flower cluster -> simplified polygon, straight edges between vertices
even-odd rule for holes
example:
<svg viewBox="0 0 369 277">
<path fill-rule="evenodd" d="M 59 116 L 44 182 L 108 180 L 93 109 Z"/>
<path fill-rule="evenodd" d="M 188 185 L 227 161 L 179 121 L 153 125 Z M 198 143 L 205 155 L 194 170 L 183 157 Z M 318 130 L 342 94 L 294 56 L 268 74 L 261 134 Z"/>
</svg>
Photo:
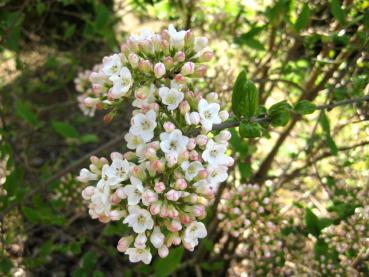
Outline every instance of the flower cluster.
<svg viewBox="0 0 369 277">
<path fill-rule="evenodd" d="M 90 80 L 90 76 L 92 72 L 91 70 L 86 70 L 79 73 L 75 80 L 74 79 L 76 91 L 80 93 L 77 97 L 78 104 L 83 114 L 90 117 L 94 116 L 96 110 L 99 105 L 101 105 L 100 98 L 101 95 L 99 90 L 93 90 L 91 81 Z M 97 71 L 101 68 L 100 64 L 94 66 L 93 71 Z"/>
<path fill-rule="evenodd" d="M 205 95 L 191 87 L 191 78 L 204 76 L 206 67 L 202 62 L 211 60 L 212 52 L 206 49 L 207 39 L 203 37 L 195 37 L 191 31 L 176 31 L 173 25 L 159 35 L 146 31 L 138 36 L 131 36 L 121 47 L 122 52 L 105 58 L 100 70 L 91 74 L 90 79 L 93 85 L 93 90 L 102 96 L 97 100 L 114 108 L 125 98 L 132 96 L 134 110 L 129 131 L 126 135 L 127 147 L 132 151 L 111 154 L 111 163 L 105 158 L 91 157 L 90 169 L 82 169 L 78 178 L 82 182 L 95 182 L 97 186 L 89 186 L 83 190 L 82 196 L 89 202 L 89 212 L 92 218 L 105 222 L 120 220 L 131 228 L 131 234 L 123 237 L 118 241 L 117 250 L 128 254 L 130 262 L 139 262 L 150 263 L 152 256 L 150 249 L 156 249 L 161 257 L 167 256 L 171 246 L 181 244 L 191 252 L 207 234 L 205 226 L 200 220 L 206 218 L 206 207 L 211 204 L 219 184 L 228 178 L 227 170 L 233 163 L 233 159 L 226 155 L 230 132 L 224 130 L 214 135 L 210 133 L 215 125 L 227 120 L 229 113 L 220 110 L 217 94 L 213 92 Z"/>
</svg>

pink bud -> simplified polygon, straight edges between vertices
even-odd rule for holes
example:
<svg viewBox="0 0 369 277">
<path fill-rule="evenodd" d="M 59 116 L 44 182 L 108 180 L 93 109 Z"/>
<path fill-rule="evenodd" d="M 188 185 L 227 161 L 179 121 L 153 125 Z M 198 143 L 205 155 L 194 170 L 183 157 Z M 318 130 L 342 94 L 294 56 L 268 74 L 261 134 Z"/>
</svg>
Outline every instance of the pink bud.
<svg viewBox="0 0 369 277">
<path fill-rule="evenodd" d="M 142 234 L 138 234 L 135 240 L 134 246 L 138 248 L 144 248 L 147 241 L 147 237 L 146 237 L 145 233 L 140 233 Z"/>
<path fill-rule="evenodd" d="M 196 146 L 196 140 L 194 138 L 190 138 L 188 143 L 187 145 L 187 149 L 189 150 L 193 150 Z"/>
<path fill-rule="evenodd" d="M 150 207 L 150 212 L 152 215 L 156 215 L 160 213 L 161 209 L 161 201 L 159 201 L 152 203 L 152 205 Z"/>
<path fill-rule="evenodd" d="M 151 160 L 157 159 L 156 152 L 156 150 L 151 147 L 148 147 L 144 152 L 144 156 L 146 159 Z"/>
<path fill-rule="evenodd" d="M 186 101 L 182 101 L 179 106 L 179 111 L 180 109 L 181 114 L 185 114 L 189 112 L 190 111 L 190 107 L 189 103 L 185 100 Z"/>
<path fill-rule="evenodd" d="M 227 165 L 228 167 L 232 167 L 234 164 L 234 159 L 231 157 L 229 157 Z"/>
<path fill-rule="evenodd" d="M 208 171 L 205 169 L 204 169 L 200 171 L 198 175 L 198 178 L 201 179 L 206 179 L 208 176 Z"/>
<path fill-rule="evenodd" d="M 179 84 L 184 84 L 186 80 L 184 76 L 181 74 L 177 74 L 175 77 L 175 81 Z"/>
<path fill-rule="evenodd" d="M 161 173 L 159 172 L 164 172 L 165 168 L 165 163 L 162 161 L 160 160 L 158 160 L 154 162 L 154 165 L 155 171 Z"/>
<path fill-rule="evenodd" d="M 168 163 L 168 167 L 170 167 L 170 168 L 174 166 L 177 162 L 178 160 L 176 156 L 177 155 L 171 154 L 167 154 L 166 157 L 166 159 Z"/>
<path fill-rule="evenodd" d="M 190 157 L 189 158 L 193 161 L 198 161 L 199 159 L 199 154 L 196 150 L 192 150 L 190 153 Z"/>
<path fill-rule="evenodd" d="M 188 47 L 192 47 L 194 42 L 195 37 L 193 32 L 190 30 L 188 30 L 185 35 L 185 39 L 184 37 L 185 42 L 185 46 Z"/>
<path fill-rule="evenodd" d="M 100 162 L 98 157 L 95 156 L 91 156 L 90 159 L 91 163 L 97 165 L 99 165 Z"/>
<path fill-rule="evenodd" d="M 206 75 L 207 67 L 208 66 L 201 64 L 203 65 L 199 65 L 196 69 L 193 75 L 195 77 L 204 77 Z"/>
<path fill-rule="evenodd" d="M 191 124 L 196 125 L 198 125 L 200 122 L 200 116 L 198 112 L 191 112 L 190 114 L 190 118 Z"/>
<path fill-rule="evenodd" d="M 181 230 L 182 229 L 182 225 L 181 224 L 178 220 L 175 219 L 171 221 L 170 224 L 167 225 L 167 229 L 171 232 L 177 232 Z"/>
<path fill-rule="evenodd" d="M 150 105 L 150 109 L 154 110 L 154 111 L 158 112 L 160 107 L 158 103 L 154 102 L 156 103 L 151 103 Z"/>
<path fill-rule="evenodd" d="M 124 43 L 120 45 L 121 52 L 125 55 L 127 56 L 129 53 L 129 49 L 127 45 L 128 44 L 124 44 Z"/>
<path fill-rule="evenodd" d="M 118 188 L 115 193 L 119 198 L 124 199 L 127 197 L 123 189 L 124 188 Z"/>
<path fill-rule="evenodd" d="M 164 203 L 161 207 L 160 212 L 160 216 L 161 218 L 165 218 L 168 217 L 168 206 Z"/>
<path fill-rule="evenodd" d="M 165 189 L 165 184 L 162 182 L 157 182 L 154 187 L 154 190 L 158 193 L 162 193 Z"/>
<path fill-rule="evenodd" d="M 110 218 L 104 215 L 100 215 L 98 218 L 98 220 L 102 223 L 106 223 L 110 221 Z"/>
<path fill-rule="evenodd" d="M 117 250 L 120 252 L 124 252 L 128 249 L 130 245 L 133 241 L 133 237 L 131 236 L 125 236 L 127 237 L 122 237 L 118 242 L 117 246 Z"/>
<path fill-rule="evenodd" d="M 141 60 L 139 63 L 138 68 L 144 73 L 148 73 L 152 72 L 153 67 L 151 62 L 148 60 Z"/>
<path fill-rule="evenodd" d="M 168 30 L 167 31 L 166 29 L 162 31 L 161 34 L 162 39 L 167 40 L 171 39 L 170 38 L 170 36 Z"/>
<path fill-rule="evenodd" d="M 171 69 L 173 65 L 173 58 L 169 56 L 166 56 L 163 60 L 163 62 L 165 66 L 167 69 Z"/>
<path fill-rule="evenodd" d="M 169 133 L 175 130 L 175 125 L 171 122 L 165 122 L 163 126 L 166 132 Z"/>
<path fill-rule="evenodd" d="M 186 183 L 185 179 L 177 179 L 176 182 L 175 188 L 181 190 L 185 190 L 187 187 L 187 181 Z"/>
<path fill-rule="evenodd" d="M 219 117 L 221 118 L 222 122 L 226 121 L 229 117 L 229 113 L 226 111 L 224 110 L 219 112 Z"/>
<path fill-rule="evenodd" d="M 158 79 L 164 76 L 166 72 L 165 65 L 162 63 L 157 63 L 156 65 L 155 63 L 154 69 L 154 73 L 156 78 Z"/>
<path fill-rule="evenodd" d="M 177 218 L 179 214 L 177 210 L 171 205 L 168 207 L 168 216 L 173 219 Z"/>
<path fill-rule="evenodd" d="M 95 187 L 91 186 L 86 187 L 82 192 L 82 195 L 83 199 L 87 200 L 91 199 L 92 194 L 93 195 L 95 191 Z"/>
<path fill-rule="evenodd" d="M 184 76 L 193 74 L 195 71 L 195 64 L 192 62 L 186 62 L 182 67 L 181 72 L 182 76 L 183 74 Z"/>
<path fill-rule="evenodd" d="M 158 249 L 158 253 L 161 258 L 166 258 L 164 257 L 168 256 L 169 252 L 169 250 L 167 246 L 163 245 Z"/>
<path fill-rule="evenodd" d="M 142 196 L 145 202 L 149 204 L 154 202 L 158 200 L 158 195 L 154 192 L 150 190 L 146 190 L 143 194 Z"/>
<path fill-rule="evenodd" d="M 101 101 L 97 98 L 87 97 L 85 99 L 84 97 L 83 103 L 87 106 L 91 107 L 95 105 L 99 102 Z"/>
<path fill-rule="evenodd" d="M 172 189 L 168 191 L 165 195 L 168 200 L 172 201 L 176 201 L 181 197 L 181 193 L 178 191 Z"/>
<path fill-rule="evenodd" d="M 116 221 L 122 218 L 122 215 L 120 211 L 116 210 L 112 210 L 111 212 L 110 210 L 109 216 L 112 221 Z"/>
<path fill-rule="evenodd" d="M 196 143 L 200 146 L 205 146 L 207 144 L 208 140 L 207 136 L 205 135 L 198 135 L 196 138 Z"/>
<path fill-rule="evenodd" d="M 193 209 L 194 214 L 196 217 L 200 217 L 204 215 L 205 211 L 205 207 L 201 205 L 196 205 L 193 207 L 194 211 Z"/>
<path fill-rule="evenodd" d="M 200 56 L 199 59 L 200 62 L 209 62 L 213 57 L 213 52 L 208 50 L 208 51 L 203 52 Z"/>
<path fill-rule="evenodd" d="M 183 213 L 179 215 L 179 218 L 180 220 L 183 225 L 188 225 L 191 221 L 191 217 L 190 219 L 189 215 Z"/>
<path fill-rule="evenodd" d="M 209 102 L 216 102 L 218 99 L 218 94 L 215 92 L 210 92 L 212 93 L 208 93 L 206 96 L 206 100 Z"/>
<path fill-rule="evenodd" d="M 140 59 L 138 55 L 134 53 L 130 53 L 128 56 L 128 60 L 130 64 L 132 67 L 133 68 L 137 68 L 138 64 L 139 66 Z"/>
<path fill-rule="evenodd" d="M 117 152 L 112 152 L 110 155 L 110 156 L 112 160 L 117 159 L 123 159 L 123 155 L 121 153 Z"/>
<path fill-rule="evenodd" d="M 181 51 L 180 51 L 176 53 L 174 57 L 174 60 L 178 62 L 183 62 L 185 59 L 185 53 Z"/>
<path fill-rule="evenodd" d="M 111 200 L 112 202 L 112 204 L 118 204 L 121 200 L 121 199 L 115 192 L 112 196 Z"/>
</svg>

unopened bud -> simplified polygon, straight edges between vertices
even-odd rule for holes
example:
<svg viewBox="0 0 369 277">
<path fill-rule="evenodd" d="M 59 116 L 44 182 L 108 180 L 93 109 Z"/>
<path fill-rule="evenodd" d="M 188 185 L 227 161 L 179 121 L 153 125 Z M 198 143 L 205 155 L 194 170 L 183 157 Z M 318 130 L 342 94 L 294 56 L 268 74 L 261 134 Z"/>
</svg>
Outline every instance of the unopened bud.
<svg viewBox="0 0 369 277">
<path fill-rule="evenodd" d="M 164 76 L 166 72 L 165 65 L 162 63 L 157 63 L 156 65 L 155 63 L 154 69 L 154 73 L 156 78 L 158 79 Z"/>
</svg>

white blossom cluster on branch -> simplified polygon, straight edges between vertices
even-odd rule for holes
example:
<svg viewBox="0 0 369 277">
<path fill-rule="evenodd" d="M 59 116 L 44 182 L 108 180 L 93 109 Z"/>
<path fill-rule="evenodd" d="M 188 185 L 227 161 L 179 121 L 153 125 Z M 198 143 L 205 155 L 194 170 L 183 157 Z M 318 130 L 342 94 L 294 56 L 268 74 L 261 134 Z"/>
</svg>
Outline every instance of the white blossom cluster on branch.
<svg viewBox="0 0 369 277">
<path fill-rule="evenodd" d="M 206 72 L 206 65 L 201 64 L 212 59 L 212 52 L 207 49 L 207 38 L 197 37 L 190 31 L 177 31 L 171 24 L 168 29 L 157 35 L 146 30 L 138 36 L 131 35 L 121 47 L 121 52 L 104 58 L 100 68 L 89 75 L 95 97 L 90 96 L 83 101 L 89 105 L 118 110 L 124 99 L 129 99 L 134 107 L 130 128 L 125 137 L 129 151 L 125 153 L 111 153 L 111 162 L 104 158 L 91 157 L 90 169 L 81 169 L 78 181 L 94 183 L 83 190 L 82 197 L 87 200 L 91 217 L 105 223 L 112 221 L 120 221 L 130 227 L 131 232 L 119 240 L 117 250 L 128 255 L 131 262 L 143 262 L 147 264 L 152 261 L 152 249 L 157 249 L 159 256 L 164 257 L 168 255 L 170 247 L 180 245 L 191 251 L 198 245 L 200 239 L 207 236 L 206 226 L 201 222 L 206 216 L 206 208 L 211 204 L 218 186 L 222 182 L 226 181 L 228 167 L 233 165 L 233 159 L 226 154 L 230 133 L 224 130 L 215 134 L 211 133 L 214 124 L 218 124 L 228 119 L 228 113 L 221 110 L 217 95 L 213 92 L 205 95 L 192 86 L 191 79 L 203 77 Z"/>
</svg>

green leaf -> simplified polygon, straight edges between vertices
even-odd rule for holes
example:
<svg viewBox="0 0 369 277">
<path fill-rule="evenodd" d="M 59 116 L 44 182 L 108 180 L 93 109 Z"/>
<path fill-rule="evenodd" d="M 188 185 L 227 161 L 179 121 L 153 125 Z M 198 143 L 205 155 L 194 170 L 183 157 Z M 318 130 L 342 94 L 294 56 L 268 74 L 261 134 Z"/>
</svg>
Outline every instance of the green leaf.
<svg viewBox="0 0 369 277">
<path fill-rule="evenodd" d="M 260 137 L 261 133 L 260 125 L 256 123 L 246 122 L 247 121 L 242 121 L 239 128 L 240 136 L 246 138 L 253 138 Z"/>
<path fill-rule="evenodd" d="M 164 277 L 169 275 L 175 271 L 177 267 L 180 263 L 184 252 L 184 248 L 182 247 L 177 247 L 170 251 L 168 256 L 162 259 L 158 259 L 155 263 L 154 267 L 155 269 L 155 275 L 158 277 Z"/>
<path fill-rule="evenodd" d="M 222 269 L 223 269 L 224 265 L 224 263 L 223 261 L 219 261 L 217 262 L 210 263 L 208 262 L 204 262 L 200 264 L 201 268 L 207 271 L 214 272 L 214 271 L 218 271 Z"/>
<path fill-rule="evenodd" d="M 16 114 L 20 117 L 26 122 L 35 127 L 36 126 L 38 125 L 39 121 L 36 115 L 28 104 L 25 103 L 20 100 L 17 100 L 15 104 L 15 106 Z"/>
<path fill-rule="evenodd" d="M 241 175 L 241 176 L 244 180 L 248 180 L 251 176 L 252 175 L 252 171 L 251 164 L 250 163 L 240 162 L 239 161 L 238 165 Z"/>
<path fill-rule="evenodd" d="M 306 209 L 305 218 L 305 222 L 307 229 L 308 232 L 316 237 L 318 237 L 320 233 L 319 224 L 319 218 L 315 215 L 311 209 Z"/>
<path fill-rule="evenodd" d="M 330 133 L 330 125 L 328 117 L 327 117 L 325 112 L 323 111 L 320 116 L 319 121 L 321 126 L 323 130 L 323 133 L 325 137 L 326 142 L 330 150 L 333 155 L 337 155 L 338 153 L 338 149 Z"/>
<path fill-rule="evenodd" d="M 310 11 L 309 7 L 307 3 L 305 3 L 302 9 L 300 14 L 297 19 L 294 26 L 295 30 L 298 32 L 303 29 L 307 27 L 308 23 L 309 23 Z"/>
<path fill-rule="evenodd" d="M 0 272 L 5 273 L 3 274 L 8 274 L 12 268 L 13 267 L 13 263 L 12 263 L 11 259 L 5 256 L 1 256 L 0 259 Z"/>
<path fill-rule="evenodd" d="M 37 223 L 41 221 L 41 217 L 37 210 L 27 207 L 23 207 L 22 210 L 22 212 L 27 219 L 31 222 L 33 223 Z"/>
<path fill-rule="evenodd" d="M 268 113 L 270 117 L 271 124 L 275 127 L 280 126 L 284 126 L 289 122 L 290 118 L 290 114 L 291 106 L 286 102 L 288 101 L 284 100 L 273 105 L 269 108 Z"/>
<path fill-rule="evenodd" d="M 234 151 L 238 153 L 242 156 L 246 156 L 248 154 L 249 148 L 247 141 L 241 139 L 239 135 L 239 132 L 234 129 L 236 128 L 231 128 L 230 131 L 232 135 L 230 142 Z"/>
<path fill-rule="evenodd" d="M 245 116 L 247 119 L 257 114 L 259 107 L 259 98 L 257 89 L 255 85 L 251 81 L 247 80 L 246 74 L 245 70 L 239 73 L 233 88 L 232 99 L 232 109 L 236 116 L 240 117 Z"/>
<path fill-rule="evenodd" d="M 73 126 L 66 122 L 53 121 L 52 124 L 52 126 L 57 133 L 66 138 L 76 138 L 80 137 L 80 135 L 79 133 Z"/>
<path fill-rule="evenodd" d="M 94 134 L 85 134 L 87 135 L 83 135 L 80 139 L 81 143 L 87 144 L 88 143 L 94 143 L 98 142 L 98 139 L 96 135 Z"/>
<path fill-rule="evenodd" d="M 302 115 L 305 115 L 313 113 L 316 109 L 316 105 L 313 103 L 307 100 L 300 100 L 295 106 L 294 111 Z"/>
<path fill-rule="evenodd" d="M 345 22 L 345 11 L 342 9 L 341 2 L 340 0 L 331 0 L 330 3 L 330 8 L 332 15 L 340 22 L 338 23 L 344 24 Z"/>
</svg>

